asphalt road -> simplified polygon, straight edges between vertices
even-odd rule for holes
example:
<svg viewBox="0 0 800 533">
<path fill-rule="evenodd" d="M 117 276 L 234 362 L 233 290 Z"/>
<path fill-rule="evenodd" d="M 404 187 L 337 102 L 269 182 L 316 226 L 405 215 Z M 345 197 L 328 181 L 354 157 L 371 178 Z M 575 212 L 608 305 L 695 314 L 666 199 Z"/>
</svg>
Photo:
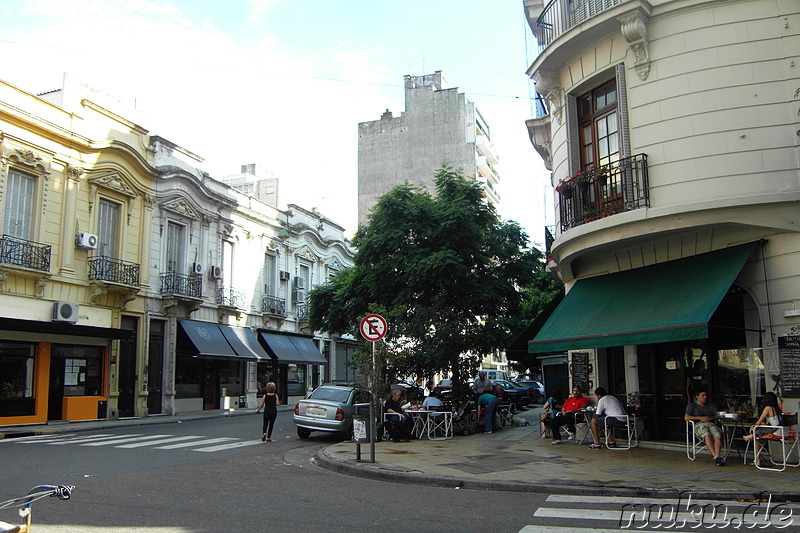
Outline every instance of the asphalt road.
<svg viewBox="0 0 800 533">
<path fill-rule="evenodd" d="M 85 532 L 139 532 L 178 533 L 244 531 L 386 531 L 419 532 L 442 531 L 520 531 L 530 520 L 547 495 L 462 490 L 390 483 L 334 474 L 316 466 L 312 460 L 319 448 L 335 441 L 319 433 L 306 440 L 297 438 L 290 412 L 281 412 L 272 443 L 260 442 L 260 416 L 248 416 L 126 428 L 117 430 L 75 433 L 71 436 L 0 440 L 0 501 L 20 496 L 37 484 L 68 484 L 76 487 L 71 500 L 42 499 L 33 506 L 33 531 L 38 533 Z M 15 522 L 15 512 L 2 510 L 0 520 Z"/>
</svg>

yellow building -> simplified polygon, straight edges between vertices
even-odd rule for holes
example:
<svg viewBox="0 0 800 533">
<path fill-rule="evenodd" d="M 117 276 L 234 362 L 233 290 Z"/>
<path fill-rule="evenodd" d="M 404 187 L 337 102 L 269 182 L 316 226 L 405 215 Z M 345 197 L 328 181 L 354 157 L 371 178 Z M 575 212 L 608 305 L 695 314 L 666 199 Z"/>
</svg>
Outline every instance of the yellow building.
<svg viewBox="0 0 800 533">
<path fill-rule="evenodd" d="M 42 423 L 52 420 L 79 420 L 138 415 L 145 409 L 147 390 L 144 332 L 144 300 L 139 294 L 149 290 L 148 269 L 141 266 L 149 255 L 154 172 L 147 131 L 119 115 L 122 104 L 65 76 L 62 89 L 36 96 L 0 81 L 0 306 L 0 425 Z"/>
</svg>

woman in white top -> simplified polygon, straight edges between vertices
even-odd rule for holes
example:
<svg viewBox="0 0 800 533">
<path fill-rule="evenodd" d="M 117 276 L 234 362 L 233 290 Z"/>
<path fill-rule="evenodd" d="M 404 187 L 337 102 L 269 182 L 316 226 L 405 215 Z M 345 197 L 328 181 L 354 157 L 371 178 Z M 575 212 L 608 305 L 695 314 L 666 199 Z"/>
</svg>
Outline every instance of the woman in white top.
<svg viewBox="0 0 800 533">
<path fill-rule="evenodd" d="M 750 429 L 750 434 L 744 437 L 745 442 L 752 440 L 756 437 L 755 432 L 756 426 L 764 425 L 771 426 L 778 426 L 774 430 L 766 428 L 760 428 L 757 436 L 760 437 L 769 434 L 774 434 L 778 437 L 784 437 L 784 428 L 780 427 L 782 411 L 778 404 L 778 400 L 776 394 L 772 392 L 766 392 L 763 397 L 762 402 L 764 406 L 763 410 L 760 416 Z M 756 458 L 759 455 L 760 445 L 757 438 L 755 440 L 755 448 Z"/>
</svg>

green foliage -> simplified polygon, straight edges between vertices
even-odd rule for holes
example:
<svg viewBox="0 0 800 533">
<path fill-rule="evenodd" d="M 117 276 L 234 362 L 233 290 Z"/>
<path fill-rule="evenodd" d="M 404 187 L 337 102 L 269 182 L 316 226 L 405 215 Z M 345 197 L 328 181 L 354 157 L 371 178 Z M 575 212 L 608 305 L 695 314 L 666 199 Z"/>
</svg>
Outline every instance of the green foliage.
<svg viewBox="0 0 800 533">
<path fill-rule="evenodd" d="M 309 295 L 311 326 L 316 329 L 357 335 L 358 320 L 370 312 L 378 312 L 388 320 L 387 346 L 380 357 L 390 371 L 397 374 L 429 376 L 436 372 L 451 372 L 456 380 L 466 380 L 479 363 L 479 357 L 502 349 L 527 321 L 525 316 L 547 304 L 539 287 L 551 288 L 544 272 L 541 252 L 528 247 L 527 235 L 516 222 L 500 222 L 493 207 L 484 202 L 479 184 L 448 167 L 436 171 L 436 197 L 419 187 L 407 184 L 396 187 L 380 198 L 370 215 L 368 225 L 360 227 L 353 241 L 357 249 L 353 267 L 342 272 L 327 285 L 313 290 Z"/>
</svg>

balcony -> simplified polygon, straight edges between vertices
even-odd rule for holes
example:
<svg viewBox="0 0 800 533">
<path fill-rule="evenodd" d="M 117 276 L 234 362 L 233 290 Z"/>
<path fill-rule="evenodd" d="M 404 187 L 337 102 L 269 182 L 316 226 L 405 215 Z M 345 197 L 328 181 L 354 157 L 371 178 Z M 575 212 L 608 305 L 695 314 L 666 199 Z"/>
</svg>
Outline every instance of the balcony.
<svg viewBox="0 0 800 533">
<path fill-rule="evenodd" d="M 559 183 L 557 190 L 560 197 L 559 208 L 561 232 L 608 216 L 649 206 L 649 192 L 646 154 L 638 154 L 607 165 L 578 173 L 572 177 Z"/>
<path fill-rule="evenodd" d="M 625 0 L 550 0 L 536 20 L 535 27 L 535 33 L 540 50 L 542 50 L 564 33 L 573 27 L 623 2 Z"/>
<path fill-rule="evenodd" d="M 283 298 L 268 295 L 262 297 L 262 305 L 261 312 L 267 314 L 285 317 L 286 315 L 286 300 Z"/>
<path fill-rule="evenodd" d="M 244 292 L 235 289 L 231 287 L 222 286 L 217 288 L 216 296 L 217 298 L 217 304 L 222 307 L 241 309 L 245 308 L 245 297 Z"/>
<path fill-rule="evenodd" d="M 139 287 L 140 271 L 140 265 L 138 264 L 124 261 L 105 256 L 97 256 L 89 259 L 89 280 L 103 281 L 133 287 Z"/>
<path fill-rule="evenodd" d="M 309 305 L 304 302 L 302 303 L 296 303 L 296 315 L 298 322 L 308 322 Z"/>
<path fill-rule="evenodd" d="M 10 265 L 43 272 L 49 272 L 50 268 L 51 250 L 51 246 L 38 243 L 22 239 L 8 235 L 3 235 L 0 239 L 0 264 Z"/>
<path fill-rule="evenodd" d="M 202 300 L 202 277 L 195 275 L 186 275 L 175 272 L 168 272 L 160 274 L 161 284 L 160 294 L 167 296 L 171 296 L 182 299 Z"/>
</svg>

